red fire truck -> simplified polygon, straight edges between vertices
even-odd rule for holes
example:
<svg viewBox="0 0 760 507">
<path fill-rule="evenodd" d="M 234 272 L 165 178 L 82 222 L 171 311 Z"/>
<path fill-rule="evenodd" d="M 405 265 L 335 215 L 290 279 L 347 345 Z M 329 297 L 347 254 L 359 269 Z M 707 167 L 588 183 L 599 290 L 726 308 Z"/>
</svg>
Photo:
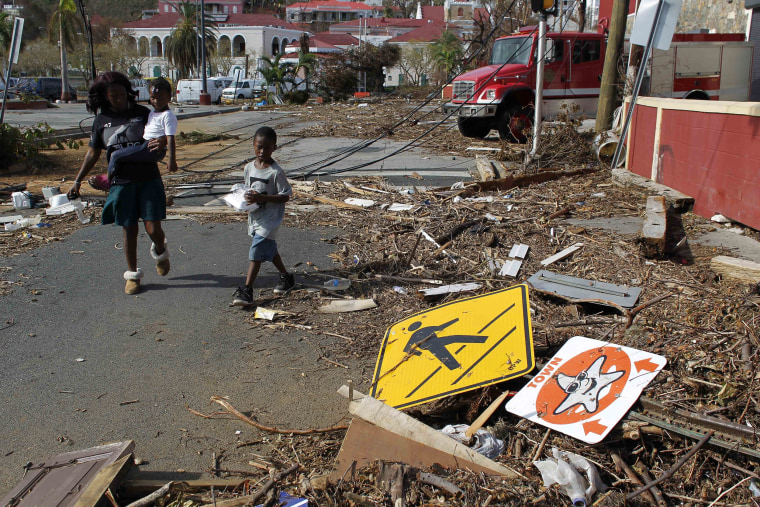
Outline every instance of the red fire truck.
<svg viewBox="0 0 760 507">
<path fill-rule="evenodd" d="M 443 106 L 445 112 L 457 115 L 459 130 L 466 137 L 482 138 L 495 128 L 502 139 L 521 142 L 525 140 L 525 131 L 532 124 L 535 88 L 538 38 L 535 32 L 526 32 L 497 39 L 488 65 L 459 75 L 453 82 L 451 101 Z M 650 60 L 648 96 L 722 100 L 747 100 L 749 96 L 753 43 L 743 41 L 742 34 L 677 34 L 669 51 L 655 50 Z M 547 34 L 543 98 L 545 118 L 552 118 L 564 107 L 565 111 L 592 116 L 596 114 L 606 43 L 604 34 L 594 33 L 565 32 Z"/>
</svg>

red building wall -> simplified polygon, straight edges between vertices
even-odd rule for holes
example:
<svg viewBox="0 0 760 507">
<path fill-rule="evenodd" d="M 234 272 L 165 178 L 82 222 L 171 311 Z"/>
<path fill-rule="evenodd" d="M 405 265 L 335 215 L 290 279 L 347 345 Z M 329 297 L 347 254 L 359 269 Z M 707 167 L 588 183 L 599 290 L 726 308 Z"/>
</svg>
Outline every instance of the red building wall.
<svg viewBox="0 0 760 507">
<path fill-rule="evenodd" d="M 690 101 L 671 99 L 640 98 L 637 104 L 629 136 L 627 166 L 632 172 L 659 182 L 694 198 L 694 212 L 708 218 L 717 212 L 755 229 L 760 229 L 760 103 Z"/>
</svg>

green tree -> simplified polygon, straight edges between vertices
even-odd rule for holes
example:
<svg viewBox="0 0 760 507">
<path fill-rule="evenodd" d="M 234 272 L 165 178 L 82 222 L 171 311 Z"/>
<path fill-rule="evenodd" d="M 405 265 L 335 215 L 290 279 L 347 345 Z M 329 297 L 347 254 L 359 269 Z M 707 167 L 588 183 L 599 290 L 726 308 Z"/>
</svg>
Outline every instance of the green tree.
<svg viewBox="0 0 760 507">
<path fill-rule="evenodd" d="M 435 67 L 442 72 L 445 81 L 453 74 L 458 72 L 463 60 L 464 54 L 461 41 L 456 35 L 448 31 L 444 31 L 441 35 L 432 45 L 432 57 Z"/>
<path fill-rule="evenodd" d="M 278 53 L 273 59 L 266 55 L 261 57 L 261 60 L 265 63 L 265 67 L 261 68 L 260 71 L 268 86 L 274 86 L 277 94 L 282 94 L 283 85 L 290 79 L 290 75 L 292 75 L 292 68 L 288 63 L 280 62 L 283 53 Z"/>
<path fill-rule="evenodd" d="M 8 13 L 4 12 L 0 12 L 0 62 L 4 61 L 5 57 L 9 52 L 12 39 L 13 25 L 13 21 Z M 0 68 L 0 79 L 5 84 L 5 80 L 3 72 L 4 68 Z M 4 67 L 4 64 L 0 64 L 0 67 Z"/>
<path fill-rule="evenodd" d="M 62 89 L 61 100 L 68 101 L 71 97 L 68 79 L 68 67 L 67 50 L 74 50 L 77 33 L 83 31 L 81 19 L 77 15 L 76 5 L 74 0 L 59 0 L 57 9 L 53 12 L 48 27 L 48 38 L 51 43 L 57 41 L 59 46 L 60 54 Z"/>
<path fill-rule="evenodd" d="M 367 90 L 382 91 L 384 82 L 384 72 L 383 68 L 391 68 L 397 64 L 400 58 L 401 51 L 398 45 L 384 44 L 380 47 L 376 47 L 371 44 L 365 44 L 360 48 L 352 52 L 352 62 L 356 70 L 360 72 L 360 77 Z"/>
<path fill-rule="evenodd" d="M 310 78 L 314 71 L 318 62 L 316 55 L 308 52 L 298 51 L 298 60 L 295 65 L 291 66 L 287 80 L 293 83 L 294 87 L 299 83 L 297 82 L 299 78 L 304 80 L 306 84 L 306 89 L 308 92 Z"/>
<path fill-rule="evenodd" d="M 188 1 L 183 1 L 175 5 L 180 15 L 179 19 L 166 42 L 165 55 L 170 62 L 177 68 L 180 78 L 190 76 L 197 69 L 199 26 L 200 22 L 199 13 L 195 6 Z M 205 31 L 206 51 L 207 55 L 214 55 L 217 41 L 215 22 L 209 19 L 205 19 Z"/>
</svg>

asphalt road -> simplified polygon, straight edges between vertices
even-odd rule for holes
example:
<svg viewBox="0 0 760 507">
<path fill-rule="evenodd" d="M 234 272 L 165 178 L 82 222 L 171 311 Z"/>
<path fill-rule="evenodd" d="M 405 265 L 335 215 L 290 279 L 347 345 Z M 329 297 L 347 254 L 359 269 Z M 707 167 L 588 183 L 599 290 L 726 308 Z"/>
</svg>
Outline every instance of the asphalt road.
<svg viewBox="0 0 760 507">
<path fill-rule="evenodd" d="M 138 249 L 139 265 L 146 272 L 141 295 L 127 296 L 123 293 L 125 265 L 119 227 L 93 225 L 36 251 L 0 259 L 3 279 L 17 283 L 12 294 L 1 298 L 0 326 L 0 432 L 0 497 L 22 477 L 24 463 L 37 463 L 53 454 L 133 438 L 138 455 L 147 462 L 143 470 L 200 472 L 210 467 L 212 450 L 235 447 L 233 443 L 258 437 L 258 433 L 235 419 L 207 420 L 190 413 L 185 407 L 212 413 L 211 395 L 227 396 L 240 410 L 253 410 L 264 424 L 301 428 L 333 426 L 345 412 L 346 404 L 334 391 L 349 378 L 360 381 L 363 370 L 350 358 L 339 358 L 350 370 L 330 366 L 319 360 L 314 345 L 328 349 L 336 338 L 304 336 L 301 331 L 278 332 L 276 340 L 261 331 L 252 331 L 240 310 L 228 307 L 235 286 L 244 280 L 249 240 L 242 222 L 229 225 L 204 225 L 189 220 L 165 222 L 173 266 L 167 278 L 158 277 L 149 254 L 149 238 L 142 232 Z M 279 130 L 281 147 L 275 155 L 285 168 L 298 167 L 352 145 L 357 140 L 301 138 L 291 134 L 309 123 L 277 113 L 251 111 L 180 120 L 180 130 L 232 131 L 241 137 L 221 144 L 228 149 L 192 165 L 191 170 L 212 170 L 241 163 L 251 155 L 250 138 L 257 124 L 271 124 Z M 435 186 L 463 179 L 467 160 L 433 156 L 418 148 L 370 167 L 375 175 L 388 173 L 395 180 Z M 335 233 L 329 230 L 282 230 L 278 243 L 287 266 L 309 262 L 329 270 L 331 246 L 320 239 Z M 349 158 L 344 164 L 365 163 L 396 149 L 403 143 L 381 143 Z M 278 279 L 272 265 L 265 265 L 256 286 L 273 287 Z M 73 105 L 60 109 L 70 116 L 64 119 L 49 117 L 49 123 L 67 124 L 84 114 Z M 204 153 L 180 150 L 180 165 L 191 162 Z M 412 172 L 432 171 L 424 182 L 407 177 Z M 177 204 L 201 204 L 215 197 L 189 199 Z"/>
</svg>

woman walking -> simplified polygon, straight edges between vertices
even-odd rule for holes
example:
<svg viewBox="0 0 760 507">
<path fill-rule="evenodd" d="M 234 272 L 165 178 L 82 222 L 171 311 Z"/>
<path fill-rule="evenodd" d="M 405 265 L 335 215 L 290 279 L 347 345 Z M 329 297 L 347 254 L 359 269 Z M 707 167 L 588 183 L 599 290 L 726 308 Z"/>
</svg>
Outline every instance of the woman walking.
<svg viewBox="0 0 760 507">
<path fill-rule="evenodd" d="M 157 273 L 161 276 L 167 275 L 170 269 L 169 254 L 161 222 L 166 216 L 166 197 L 157 162 L 126 163 L 112 181 L 102 215 L 102 223 L 122 226 L 127 267 L 124 277 L 126 281 L 125 294 L 135 294 L 139 292 L 143 271 L 137 267 L 137 241 L 139 219 L 143 220 L 145 229 L 152 241 L 150 252 L 156 263 Z M 126 76 L 118 72 L 105 72 L 95 80 L 90 88 L 86 106 L 88 111 L 96 114 L 86 155 L 68 195 L 71 200 L 79 197 L 81 183 L 97 162 L 105 149 L 107 162 L 114 151 L 144 142 L 143 133 L 150 110 L 136 103 L 137 95 Z M 166 137 L 151 140 L 149 145 L 152 151 L 159 151 L 166 148 Z"/>
</svg>

